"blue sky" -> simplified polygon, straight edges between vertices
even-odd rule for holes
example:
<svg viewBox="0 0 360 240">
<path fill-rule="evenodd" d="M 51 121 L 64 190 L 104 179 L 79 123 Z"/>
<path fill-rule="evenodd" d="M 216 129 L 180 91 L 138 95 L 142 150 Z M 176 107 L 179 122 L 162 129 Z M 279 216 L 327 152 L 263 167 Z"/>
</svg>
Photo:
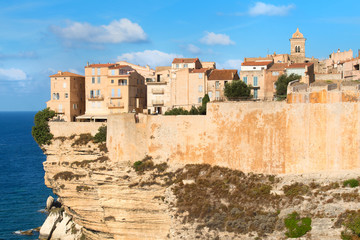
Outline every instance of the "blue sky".
<svg viewBox="0 0 360 240">
<path fill-rule="evenodd" d="M 170 64 L 173 57 L 198 57 L 203 61 L 216 61 L 218 68 L 239 68 L 244 57 L 264 56 L 268 53 L 289 53 L 289 39 L 298 26 L 307 39 L 306 46 L 306 57 L 326 58 L 332 51 L 353 49 L 355 57 L 360 46 L 360 18 L 358 1 L 326 1 L 325 5 L 323 1 L 202 1 L 174 0 L 162 1 L 158 0 L 128 1 L 103 0 L 99 1 L 39 0 L 19 1 L 3 1 L 0 10 L 0 111 L 36 111 L 46 107 L 45 103 L 50 97 L 50 86 L 49 75 L 60 70 L 83 74 L 86 63 L 110 62 L 125 60 L 142 65 L 148 64 L 152 67 Z"/>
</svg>

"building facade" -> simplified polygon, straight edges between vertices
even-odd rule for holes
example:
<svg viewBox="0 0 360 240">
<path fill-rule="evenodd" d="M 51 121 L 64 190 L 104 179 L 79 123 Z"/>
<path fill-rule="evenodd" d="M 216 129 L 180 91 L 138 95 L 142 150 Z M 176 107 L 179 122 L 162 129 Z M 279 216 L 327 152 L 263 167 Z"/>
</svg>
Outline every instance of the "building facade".
<svg viewBox="0 0 360 240">
<path fill-rule="evenodd" d="M 84 76 L 69 72 L 65 72 L 59 71 L 58 73 L 50 76 L 51 86 L 51 99 L 46 103 L 48 107 L 52 110 L 56 112 L 57 118 L 58 120 L 70 122 L 75 121 L 76 117 L 85 113 L 85 80 Z"/>
<path fill-rule="evenodd" d="M 108 114 L 123 113 L 136 111 L 137 112 L 142 112 L 146 107 L 146 91 L 145 78 L 130 66 L 126 65 L 122 65 L 111 63 L 106 64 L 92 64 L 85 67 L 86 112 L 84 116 L 78 117 L 79 120 L 87 120 L 102 121 L 106 120 Z"/>
<path fill-rule="evenodd" d="M 314 64 L 312 63 L 296 63 L 289 65 L 286 69 L 285 73 L 288 75 L 294 74 L 302 76 L 301 77 L 300 82 L 301 82 L 305 83 L 309 85 L 315 81 L 314 66 Z"/>
<path fill-rule="evenodd" d="M 222 101 L 226 100 L 226 98 L 224 94 L 225 84 L 230 83 L 234 80 L 239 80 L 240 78 L 236 69 L 215 69 L 210 72 L 207 83 L 207 92 L 210 99 L 210 101 Z"/>
</svg>

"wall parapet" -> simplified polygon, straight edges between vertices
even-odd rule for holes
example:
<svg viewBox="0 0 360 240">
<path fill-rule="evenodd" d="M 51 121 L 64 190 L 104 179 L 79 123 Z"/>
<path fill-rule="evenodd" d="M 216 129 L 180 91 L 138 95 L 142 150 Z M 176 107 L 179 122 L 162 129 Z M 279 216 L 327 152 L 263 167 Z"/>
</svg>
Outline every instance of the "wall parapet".
<svg viewBox="0 0 360 240">
<path fill-rule="evenodd" d="M 114 161 L 133 162 L 140 160 L 146 155 L 151 155 L 157 162 L 167 161 L 174 164 L 205 163 L 227 167 L 247 172 L 269 173 L 273 174 L 286 173 L 300 173 L 333 170 L 344 170 L 360 168 L 360 120 L 360 102 L 342 102 L 327 104 L 287 104 L 283 102 L 224 102 L 224 103 L 208 103 L 208 114 L 204 116 L 166 116 L 140 115 L 140 123 L 135 123 L 132 114 L 110 115 L 108 121 L 108 139 L 107 143 L 110 159 Z"/>
<path fill-rule="evenodd" d="M 69 137 L 74 134 L 78 135 L 80 134 L 89 133 L 94 136 L 98 131 L 98 128 L 103 125 L 107 124 L 103 122 L 49 122 L 50 131 L 54 136 L 55 137 L 61 137 L 59 136 Z"/>
</svg>

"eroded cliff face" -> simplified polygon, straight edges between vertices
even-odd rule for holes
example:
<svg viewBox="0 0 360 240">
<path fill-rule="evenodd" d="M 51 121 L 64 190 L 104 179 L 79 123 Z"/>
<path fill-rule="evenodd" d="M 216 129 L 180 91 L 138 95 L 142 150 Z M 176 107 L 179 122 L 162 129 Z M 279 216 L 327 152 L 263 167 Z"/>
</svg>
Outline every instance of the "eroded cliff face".
<svg viewBox="0 0 360 240">
<path fill-rule="evenodd" d="M 74 145 L 74 141 L 80 137 L 55 139 L 51 145 L 45 147 L 45 153 L 48 159 L 44 162 L 45 176 L 45 183 L 55 194 L 59 196 L 66 212 L 72 216 L 74 222 L 82 226 L 86 239 L 165 239 L 169 232 L 171 218 L 167 212 L 167 206 L 161 200 L 160 196 L 164 196 L 165 188 L 157 185 L 147 186 L 140 188 L 130 188 L 131 184 L 139 182 L 142 177 L 135 173 L 128 162 L 113 162 L 107 157 L 107 153 L 99 149 L 99 145 L 90 141 L 86 144 Z"/>
<path fill-rule="evenodd" d="M 73 221 L 83 233 L 66 239 L 217 239 L 285 239 L 284 219 L 295 210 L 303 217 L 310 217 L 312 230 L 304 235 L 304 239 L 339 239 L 348 215 L 360 208 L 360 199 L 357 188 L 342 187 L 343 181 L 350 178 L 356 178 L 360 175 L 359 171 L 332 173 L 324 173 L 280 176 L 246 173 L 237 170 L 204 164 L 194 165 L 183 165 L 166 162 L 147 156 L 137 162 L 121 161 L 113 161 L 109 159 L 104 144 L 96 144 L 79 136 L 56 137 L 51 144 L 44 149 L 48 159 L 44 163 L 46 185 L 59 197 L 67 217 Z M 57 235 L 62 236 L 58 229 Z"/>
</svg>

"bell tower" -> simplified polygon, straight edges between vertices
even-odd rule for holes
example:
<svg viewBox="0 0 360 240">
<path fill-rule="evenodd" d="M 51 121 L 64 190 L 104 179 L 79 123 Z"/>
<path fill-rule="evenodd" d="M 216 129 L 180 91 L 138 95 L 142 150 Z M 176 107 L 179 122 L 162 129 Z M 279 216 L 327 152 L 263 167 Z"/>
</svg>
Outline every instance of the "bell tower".
<svg viewBox="0 0 360 240">
<path fill-rule="evenodd" d="M 293 34 L 291 40 L 290 38 L 291 51 L 290 51 L 292 56 L 303 57 L 305 58 L 305 45 L 306 37 L 305 39 L 303 35 L 299 30 L 299 28 L 297 28 L 296 32 Z"/>
</svg>

